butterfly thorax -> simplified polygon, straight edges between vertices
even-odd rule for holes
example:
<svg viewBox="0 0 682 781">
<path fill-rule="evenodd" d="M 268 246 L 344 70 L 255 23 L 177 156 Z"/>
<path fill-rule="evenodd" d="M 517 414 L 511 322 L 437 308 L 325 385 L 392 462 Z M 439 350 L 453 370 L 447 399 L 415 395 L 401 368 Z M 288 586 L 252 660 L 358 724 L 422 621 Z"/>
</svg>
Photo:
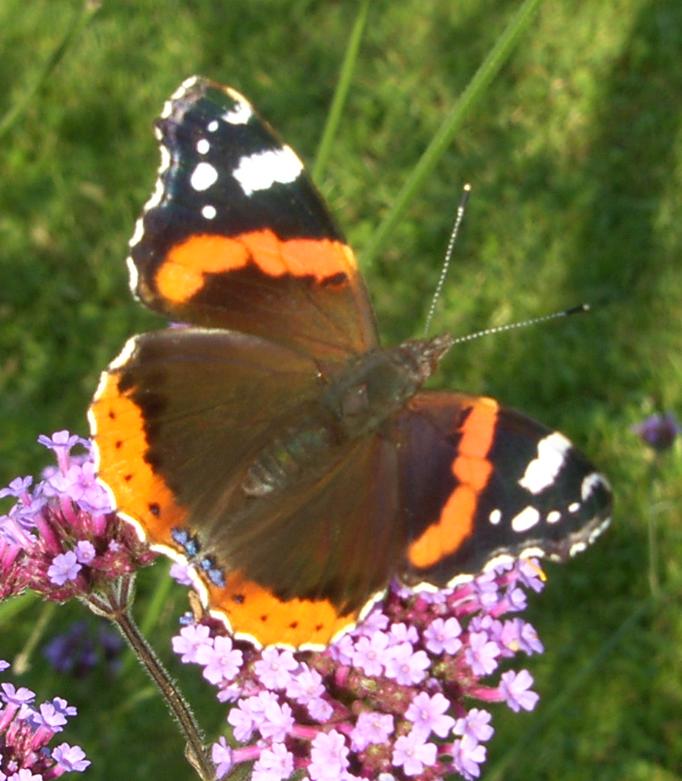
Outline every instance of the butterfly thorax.
<svg viewBox="0 0 682 781">
<path fill-rule="evenodd" d="M 321 400 L 322 407 L 331 413 L 341 441 L 353 440 L 377 430 L 384 422 L 402 408 L 435 370 L 441 357 L 451 345 L 451 336 L 445 335 L 428 340 L 409 340 L 394 348 L 372 350 L 352 361 L 345 370 L 330 383 Z"/>
<path fill-rule="evenodd" d="M 318 403 L 307 411 L 296 427 L 289 426 L 273 434 L 271 440 L 254 458 L 242 482 L 242 490 L 249 497 L 270 496 L 276 491 L 285 491 L 299 482 L 302 478 L 309 479 L 327 471 L 332 463 L 342 457 L 351 442 L 379 430 L 383 423 L 402 408 L 434 371 L 440 359 L 453 342 L 450 336 L 444 335 L 428 340 L 409 340 L 394 348 L 372 350 L 350 361 L 339 373 L 332 376 Z"/>
</svg>

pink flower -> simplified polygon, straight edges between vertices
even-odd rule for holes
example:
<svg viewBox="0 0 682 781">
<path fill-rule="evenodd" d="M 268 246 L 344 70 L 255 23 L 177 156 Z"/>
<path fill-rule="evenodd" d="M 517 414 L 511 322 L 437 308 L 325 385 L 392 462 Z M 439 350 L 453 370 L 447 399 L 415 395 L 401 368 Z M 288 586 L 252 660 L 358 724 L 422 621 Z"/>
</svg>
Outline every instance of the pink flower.
<svg viewBox="0 0 682 781">
<path fill-rule="evenodd" d="M 437 749 L 435 744 L 425 742 L 423 733 L 414 729 L 408 735 L 402 736 L 396 740 L 393 755 L 393 763 L 397 766 L 401 766 L 405 774 L 409 776 L 414 776 L 423 772 L 426 766 L 433 765 L 436 759 Z"/>
<path fill-rule="evenodd" d="M 312 742 L 311 753 L 311 761 L 308 767 L 308 774 L 313 781 L 338 781 L 347 769 L 349 764 L 347 747 L 343 735 L 334 729 L 327 733 L 321 732 L 316 735 Z"/>
<path fill-rule="evenodd" d="M 418 683 L 426 678 L 426 670 L 430 665 L 430 661 L 425 651 L 421 650 L 415 651 L 410 643 L 406 642 L 390 649 L 386 662 L 386 676 L 395 679 L 399 684 L 408 685 Z"/>
<path fill-rule="evenodd" d="M 486 748 L 478 743 L 470 735 L 465 735 L 460 739 L 456 740 L 453 745 L 453 763 L 457 771 L 466 779 L 472 779 L 480 776 L 480 765 L 486 760 Z"/>
<path fill-rule="evenodd" d="M 219 625 L 208 619 L 193 630 L 185 626 L 174 641 L 175 650 L 191 663 L 201 664 L 215 682 L 218 699 L 231 704 L 227 717 L 235 742 L 228 756 L 226 746 L 213 748 L 232 772 L 243 763 L 252 763 L 255 781 L 278 781 L 289 773 L 304 772 L 311 781 L 352 781 L 358 779 L 389 781 L 391 776 L 441 778 L 457 774 L 471 780 L 478 775 L 487 753 L 483 743 L 494 735 L 489 711 L 475 707 L 476 699 L 488 703 L 506 701 L 511 708 L 524 708 L 536 697 L 524 675 L 492 679 L 502 658 L 511 659 L 517 651 L 535 650 L 539 642 L 531 626 L 517 617 L 505 618 L 508 613 L 518 613 L 525 602 L 514 593 L 522 586 L 541 586 L 538 567 L 519 562 L 437 594 L 414 593 L 402 586 L 389 590 L 385 603 L 376 606 L 365 622 L 322 651 L 295 652 L 272 647 L 259 650 L 244 641 L 230 639 Z M 237 673 L 228 682 L 216 648 L 220 645 L 229 661 L 235 652 L 242 653 Z"/>
<path fill-rule="evenodd" d="M 432 732 L 444 739 L 455 723 L 455 719 L 446 714 L 451 704 L 444 695 L 438 692 L 432 696 L 422 691 L 413 699 L 404 716 L 413 723 L 413 731 L 422 732 L 426 738 Z"/>
<path fill-rule="evenodd" d="M 533 682 L 533 678 L 527 670 L 522 670 L 517 673 L 514 671 L 508 671 L 502 674 L 501 678 L 500 689 L 508 705 L 512 710 L 517 712 L 522 709 L 529 711 L 533 710 L 539 699 L 539 695 L 529 689 Z"/>
<path fill-rule="evenodd" d="M 352 746 L 354 750 L 361 750 L 372 744 L 380 744 L 385 742 L 394 731 L 394 717 L 389 714 L 385 714 L 377 712 L 364 712 L 359 715 L 355 726 L 351 734 Z"/>
<path fill-rule="evenodd" d="M 260 660 L 254 666 L 255 672 L 263 684 L 269 688 L 280 689 L 286 688 L 293 680 L 292 672 L 296 670 L 299 665 L 290 651 L 281 651 L 272 647 L 264 649 Z"/>
</svg>

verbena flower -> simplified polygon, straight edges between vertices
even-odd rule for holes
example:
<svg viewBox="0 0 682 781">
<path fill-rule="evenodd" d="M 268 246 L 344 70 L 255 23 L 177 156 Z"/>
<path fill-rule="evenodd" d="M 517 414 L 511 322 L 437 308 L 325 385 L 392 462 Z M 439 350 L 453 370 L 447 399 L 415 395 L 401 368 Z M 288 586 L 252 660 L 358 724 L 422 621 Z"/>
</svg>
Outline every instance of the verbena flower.
<svg viewBox="0 0 682 781">
<path fill-rule="evenodd" d="M 632 426 L 631 430 L 641 438 L 643 442 L 652 448 L 657 451 L 664 451 L 672 447 L 678 435 L 682 433 L 682 429 L 674 414 L 668 412 L 653 414 L 641 422 Z"/>
<path fill-rule="evenodd" d="M 0 781 L 48 781 L 69 772 L 82 772 L 91 764 L 82 749 L 64 742 L 52 748 L 48 745 L 63 729 L 70 717 L 76 715 L 76 708 L 69 705 L 64 699 L 57 697 L 51 701 L 35 704 L 35 693 L 24 687 L 16 687 L 11 683 L 3 681 L 0 685 Z M 0 670 L 5 670 L 9 665 L 0 659 Z"/>
<path fill-rule="evenodd" d="M 201 665 L 205 679 L 216 687 L 218 699 L 232 704 L 227 716 L 231 739 L 220 738 L 211 751 L 219 779 L 243 763 L 251 763 L 253 781 L 282 781 L 297 771 L 312 781 L 350 781 L 361 778 L 389 781 L 396 778 L 429 781 L 455 773 L 469 780 L 478 777 L 486 757 L 486 742 L 493 736 L 492 717 L 480 704 L 503 701 L 514 711 L 534 709 L 538 698 L 527 670 L 500 672 L 500 664 L 519 653 L 532 654 L 543 650 L 534 628 L 517 614 L 526 607 L 525 589 L 542 590 L 542 572 L 535 562 L 523 561 L 497 568 L 451 590 L 418 594 L 393 583 L 383 604 L 375 608 L 361 625 L 321 652 L 296 652 L 270 647 L 260 650 L 228 637 L 221 624 L 210 619 L 183 627 L 172 643 L 183 662 Z"/>
<path fill-rule="evenodd" d="M 57 464 L 44 470 L 43 479 L 34 485 L 31 477 L 18 477 L 0 492 L 0 498 L 10 497 L 15 500 L 8 513 L 0 516 L 0 600 L 30 588 L 49 600 L 62 601 L 75 597 L 86 598 L 121 576 L 130 574 L 156 557 L 138 538 L 132 527 L 119 519 L 112 509 L 108 495 L 96 479 L 89 441 L 61 430 L 50 437 L 41 436 L 38 441 L 56 455 Z M 77 447 L 80 453 L 72 452 Z"/>
</svg>

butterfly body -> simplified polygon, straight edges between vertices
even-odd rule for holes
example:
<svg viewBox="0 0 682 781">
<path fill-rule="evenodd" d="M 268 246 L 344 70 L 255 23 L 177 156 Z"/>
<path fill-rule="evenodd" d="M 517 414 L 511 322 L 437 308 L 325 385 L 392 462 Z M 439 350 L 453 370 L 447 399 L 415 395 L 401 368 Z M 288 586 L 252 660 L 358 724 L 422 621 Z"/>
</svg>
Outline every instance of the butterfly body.
<svg viewBox="0 0 682 781">
<path fill-rule="evenodd" d="M 354 624 L 395 576 L 415 588 L 442 588 L 504 557 L 539 554 L 561 559 L 586 547 L 608 523 L 611 499 L 608 483 L 563 436 L 489 399 L 460 393 L 421 390 L 454 340 L 448 335 L 381 348 L 369 299 L 353 256 L 296 156 L 237 92 L 196 77 L 182 85 L 166 105 L 157 127 L 163 153 L 159 181 L 131 240 L 131 285 L 144 304 L 183 325 L 133 337 L 103 375 L 89 414 L 102 478 L 120 511 L 155 548 L 195 565 L 195 581 L 206 606 L 240 635 L 258 643 L 317 648 Z"/>
</svg>

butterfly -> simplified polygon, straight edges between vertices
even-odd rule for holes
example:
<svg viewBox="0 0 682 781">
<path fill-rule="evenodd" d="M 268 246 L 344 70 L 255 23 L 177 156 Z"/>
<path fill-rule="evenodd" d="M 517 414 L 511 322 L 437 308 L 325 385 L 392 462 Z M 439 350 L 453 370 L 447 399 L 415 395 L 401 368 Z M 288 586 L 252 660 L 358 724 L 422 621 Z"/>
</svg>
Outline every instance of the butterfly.
<svg viewBox="0 0 682 781">
<path fill-rule="evenodd" d="M 237 91 L 196 76 L 184 82 L 166 103 L 156 125 L 162 160 L 157 183 L 130 242 L 129 271 L 134 295 L 147 307 L 171 320 L 170 327 L 132 337 L 103 374 L 89 412 L 99 478 L 109 491 L 117 509 L 154 548 L 189 564 L 205 607 L 237 635 L 256 644 L 318 649 L 354 625 L 394 579 L 416 589 L 445 587 L 511 556 L 542 556 L 561 560 L 585 548 L 607 525 L 612 503 L 608 482 L 564 436 L 484 396 L 420 389 L 454 341 L 448 334 L 381 348 L 371 303 L 353 253 L 333 221 L 300 160 Z"/>
</svg>

